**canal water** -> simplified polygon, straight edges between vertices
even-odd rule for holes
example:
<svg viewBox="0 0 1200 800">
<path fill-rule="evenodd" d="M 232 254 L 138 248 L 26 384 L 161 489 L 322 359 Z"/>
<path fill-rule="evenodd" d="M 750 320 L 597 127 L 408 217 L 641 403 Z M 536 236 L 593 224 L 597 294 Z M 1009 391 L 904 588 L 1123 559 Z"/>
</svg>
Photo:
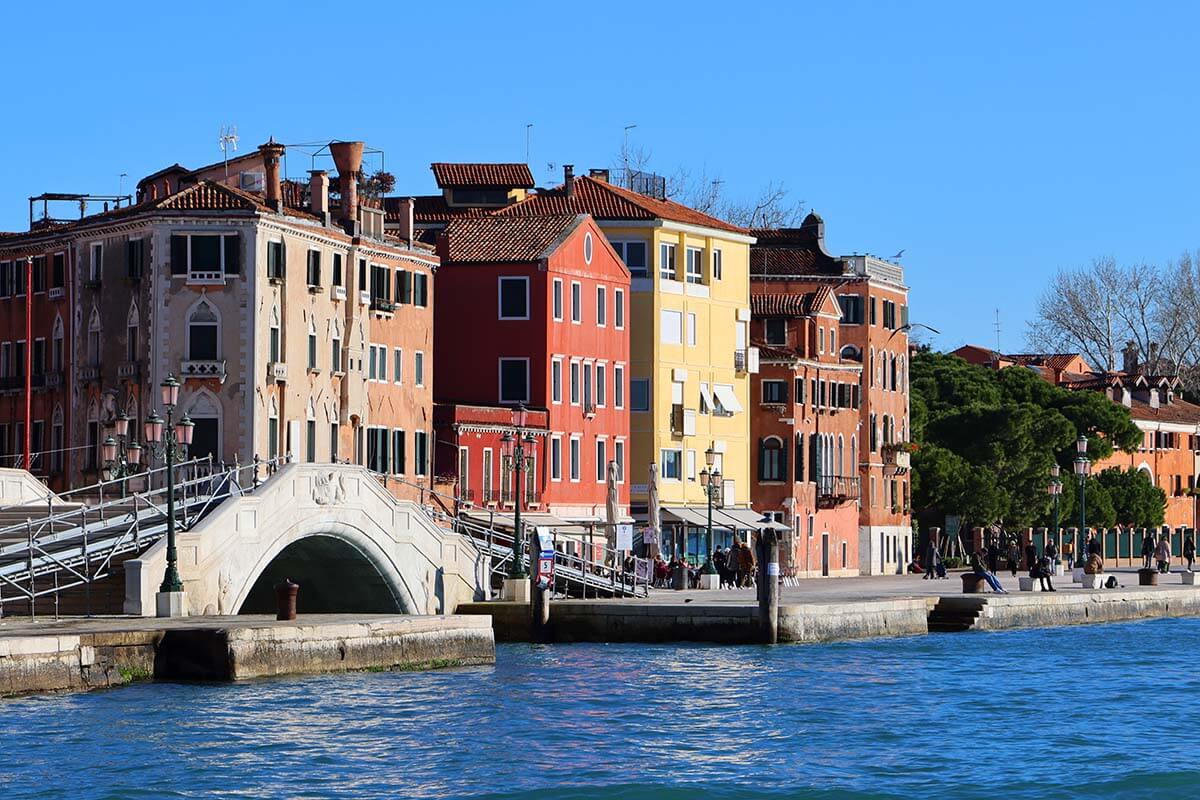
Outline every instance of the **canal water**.
<svg viewBox="0 0 1200 800">
<path fill-rule="evenodd" d="M 888 798 L 1195 797 L 1200 791 L 1195 751 L 1200 619 L 998 633 L 971 633 L 813 646 L 743 647 L 606 645 L 500 646 L 497 666 L 426 673 L 372 673 L 264 680 L 231 685 L 141 684 L 105 692 L 0 700 L 0 798 L 335 797 L 662 798 Z"/>
</svg>

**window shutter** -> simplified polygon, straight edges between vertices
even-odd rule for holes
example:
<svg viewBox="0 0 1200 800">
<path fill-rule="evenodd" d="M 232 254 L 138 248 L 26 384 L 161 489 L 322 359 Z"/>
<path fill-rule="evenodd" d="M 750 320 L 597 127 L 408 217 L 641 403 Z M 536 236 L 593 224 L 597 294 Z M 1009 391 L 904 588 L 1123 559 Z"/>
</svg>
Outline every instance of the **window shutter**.
<svg viewBox="0 0 1200 800">
<path fill-rule="evenodd" d="M 395 277 L 395 296 L 397 304 L 404 304 L 403 283 L 403 275 L 407 272 L 404 270 L 397 270 Z"/>
<path fill-rule="evenodd" d="M 188 247 L 188 240 L 186 235 L 174 234 L 171 238 L 171 275 L 186 275 L 188 271 L 187 259 Z"/>
<path fill-rule="evenodd" d="M 758 442 L 758 473 L 760 482 L 767 480 L 766 471 L 766 454 L 764 441 L 761 437 Z"/>
<path fill-rule="evenodd" d="M 788 452 L 786 447 L 781 447 L 778 452 L 779 452 L 778 474 L 774 476 L 775 479 L 785 481 L 788 469 Z"/>
<path fill-rule="evenodd" d="M 241 274 L 241 259 L 240 234 L 232 234 L 223 237 L 225 274 L 233 275 L 237 275 Z"/>
<path fill-rule="evenodd" d="M 804 434 L 801 433 L 796 436 L 795 447 L 794 467 L 795 469 L 794 481 L 799 482 L 804 482 Z"/>
<path fill-rule="evenodd" d="M 400 270 L 397 274 L 397 279 L 400 286 L 400 292 L 398 300 L 401 304 L 408 304 L 412 302 L 412 273 L 406 270 Z"/>
</svg>

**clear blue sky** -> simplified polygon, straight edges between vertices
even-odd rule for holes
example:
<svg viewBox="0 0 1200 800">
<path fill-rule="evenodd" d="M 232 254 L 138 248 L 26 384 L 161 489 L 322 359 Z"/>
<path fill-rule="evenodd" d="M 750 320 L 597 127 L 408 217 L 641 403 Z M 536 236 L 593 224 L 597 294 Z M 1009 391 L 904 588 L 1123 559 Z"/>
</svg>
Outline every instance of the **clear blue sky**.
<svg viewBox="0 0 1200 800">
<path fill-rule="evenodd" d="M 1049 273 L 1106 254 L 1122 260 L 1163 260 L 1200 246 L 1198 185 L 1200 5 L 1188 3 L 646 3 L 627 3 L 418 3 L 287 4 L 264 4 L 166 4 L 22 3 L 6 8 L 0 75 L 5 103 L 0 141 L 0 230 L 26 227 L 26 197 L 44 191 L 117 192 L 120 172 L 137 178 L 175 161 L 194 166 L 218 160 L 217 129 L 222 122 L 237 123 L 244 151 L 273 136 L 286 143 L 359 138 L 383 150 L 400 192 L 432 192 L 431 160 L 523 160 L 526 123 L 534 123 L 531 164 L 540 183 L 550 180 L 545 164 L 573 162 L 579 170 L 613 163 L 626 124 L 637 123 L 631 140 L 653 152 L 653 167 L 667 173 L 682 165 L 720 175 L 731 194 L 748 197 L 774 179 L 825 217 L 831 251 L 891 254 L 904 248 L 914 320 L 942 329 L 937 346 L 995 342 L 993 309 L 1000 308 L 1004 350 L 1024 347 L 1024 324 Z M 300 175 L 309 165 L 293 156 L 288 171 Z"/>
</svg>

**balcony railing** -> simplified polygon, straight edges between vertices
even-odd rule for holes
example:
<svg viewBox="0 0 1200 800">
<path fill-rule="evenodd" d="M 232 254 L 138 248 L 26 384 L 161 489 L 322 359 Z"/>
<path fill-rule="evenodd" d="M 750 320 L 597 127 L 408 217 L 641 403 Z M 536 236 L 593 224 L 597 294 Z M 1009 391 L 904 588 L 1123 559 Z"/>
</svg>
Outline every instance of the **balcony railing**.
<svg viewBox="0 0 1200 800">
<path fill-rule="evenodd" d="M 140 372 L 140 366 L 139 362 L 133 361 L 127 361 L 119 364 L 118 369 L 118 378 L 123 379 L 134 379 L 138 377 Z"/>
<path fill-rule="evenodd" d="M 182 360 L 180 374 L 185 380 L 190 378 L 199 379 L 206 379 L 215 378 L 223 382 L 226 377 L 226 362 L 222 360 L 198 359 Z"/>
<path fill-rule="evenodd" d="M 897 445 L 886 445 L 881 449 L 886 472 L 890 474 L 903 474 L 908 472 L 911 466 L 911 454 L 904 444 Z"/>
<path fill-rule="evenodd" d="M 734 364 L 735 372 L 740 373 L 749 373 L 753 374 L 759 372 L 759 352 L 757 347 L 748 347 L 734 350 Z"/>
<path fill-rule="evenodd" d="M 373 297 L 371 299 L 370 306 L 371 310 L 386 313 L 394 313 L 396 309 L 396 304 L 383 298 Z"/>
<path fill-rule="evenodd" d="M 858 500 L 860 496 L 860 482 L 858 477 L 822 475 L 817 477 L 816 485 L 817 502 L 820 507 L 827 508 Z"/>
<path fill-rule="evenodd" d="M 347 289 L 343 286 L 335 285 L 331 287 L 331 297 L 335 300 L 345 300 L 347 296 Z"/>
<path fill-rule="evenodd" d="M 60 371 L 52 371 L 46 373 L 44 377 L 44 385 L 48 388 L 55 388 L 60 387 L 63 383 L 63 373 Z"/>
<path fill-rule="evenodd" d="M 100 376 L 100 368 L 97 364 L 92 366 L 84 366 L 79 369 L 79 380 L 85 383 L 98 380 Z"/>
</svg>

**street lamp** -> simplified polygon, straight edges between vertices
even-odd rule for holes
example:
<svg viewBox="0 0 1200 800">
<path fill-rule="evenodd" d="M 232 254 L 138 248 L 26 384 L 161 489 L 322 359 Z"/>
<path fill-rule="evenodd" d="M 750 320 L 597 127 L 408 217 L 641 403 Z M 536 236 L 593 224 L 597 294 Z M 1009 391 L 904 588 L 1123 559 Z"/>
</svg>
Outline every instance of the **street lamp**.
<svg viewBox="0 0 1200 800">
<path fill-rule="evenodd" d="M 174 503 L 174 465 L 176 460 L 183 460 L 192 441 L 194 424 L 186 415 L 177 424 L 173 422 L 178 399 L 180 384 L 171 374 L 161 385 L 161 399 L 167 414 L 165 422 L 153 410 L 144 425 L 145 438 L 150 454 L 165 458 L 166 470 L 167 517 L 167 565 L 159 593 L 179 593 L 183 591 L 183 585 L 178 573 Z M 158 611 L 160 616 L 169 615 L 169 603 L 166 609 L 160 604 Z"/>
<path fill-rule="evenodd" d="M 1053 528 L 1054 534 L 1054 541 L 1057 543 L 1059 531 L 1060 497 L 1062 493 L 1063 484 L 1059 478 L 1061 474 L 1061 468 L 1056 462 L 1050 469 L 1051 480 L 1046 491 L 1053 497 L 1054 513 L 1054 524 Z"/>
<path fill-rule="evenodd" d="M 526 430 L 528 411 L 521 403 L 513 412 L 514 431 L 506 431 L 501 439 L 503 456 L 514 475 L 516 484 L 514 500 L 514 557 L 509 572 L 509 578 L 518 579 L 527 577 L 523 562 L 525 541 L 521 524 L 521 508 L 524 489 L 523 476 L 526 468 L 525 453 L 527 445 L 532 451 L 535 441 L 533 435 Z M 531 547 L 531 560 L 537 556 L 533 554 L 536 548 Z"/>
<path fill-rule="evenodd" d="M 706 530 L 707 542 L 705 548 L 705 560 L 701 570 L 701 574 L 708 575 L 715 575 L 717 571 L 711 560 L 711 555 L 714 541 L 713 534 L 713 506 L 715 497 L 721 485 L 721 472 L 714 466 L 716 453 L 711 446 L 705 452 L 706 466 L 700 473 L 700 482 L 706 496 L 708 513 Z"/>
<path fill-rule="evenodd" d="M 123 411 L 106 426 L 113 432 L 101 444 L 102 458 L 104 465 L 102 475 L 105 481 L 121 480 L 122 498 L 126 495 L 126 478 L 138 472 L 141 464 L 142 447 L 134 440 L 129 442 L 128 435 L 130 418 Z"/>
<path fill-rule="evenodd" d="M 1082 566 L 1085 562 L 1082 545 L 1084 541 L 1086 526 L 1086 506 L 1085 487 L 1091 464 L 1086 455 L 1088 442 L 1086 436 L 1080 435 L 1076 442 L 1077 456 L 1074 462 L 1074 471 L 1078 479 L 1080 510 L 1079 518 L 1080 522 L 1076 561 L 1076 566 Z"/>
</svg>

